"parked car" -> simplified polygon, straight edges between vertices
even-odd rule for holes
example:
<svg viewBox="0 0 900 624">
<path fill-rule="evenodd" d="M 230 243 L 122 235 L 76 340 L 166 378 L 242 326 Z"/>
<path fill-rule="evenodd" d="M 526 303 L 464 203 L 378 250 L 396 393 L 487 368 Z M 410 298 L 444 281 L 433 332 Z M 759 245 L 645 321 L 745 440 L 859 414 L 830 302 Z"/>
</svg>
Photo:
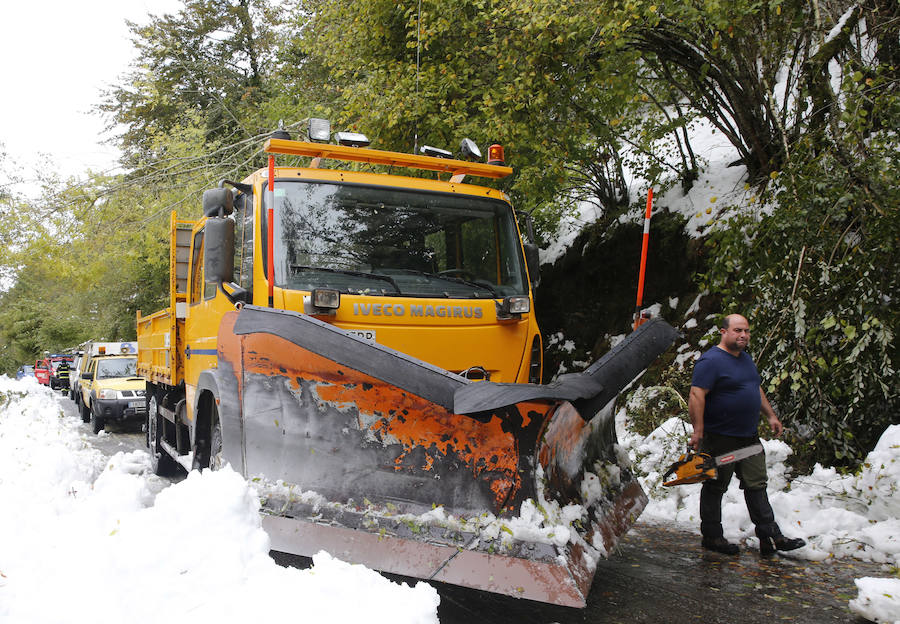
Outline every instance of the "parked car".
<svg viewBox="0 0 900 624">
<path fill-rule="evenodd" d="M 81 362 L 84 357 L 84 351 L 78 351 L 75 355 L 70 367 L 69 380 L 69 390 L 68 394 L 71 400 L 78 406 L 78 402 L 76 394 L 78 390 L 79 377 L 81 373 Z"/>
<path fill-rule="evenodd" d="M 36 360 L 34 367 L 35 376 L 40 384 L 49 386 L 50 382 L 51 366 L 48 358 L 47 357 Z"/>
<path fill-rule="evenodd" d="M 82 401 L 83 392 L 81 387 L 82 381 L 82 376 L 89 368 L 92 358 L 99 355 L 127 355 L 137 355 L 137 345 L 136 341 L 112 342 L 88 341 L 79 346 L 84 350 L 79 351 L 79 355 L 71 367 L 70 374 L 70 396 L 76 404 L 76 410 L 81 414 L 85 414 L 85 407 Z M 89 422 L 89 412 L 88 417 L 84 422 Z"/>
<path fill-rule="evenodd" d="M 17 371 L 16 375 L 16 379 L 21 379 L 25 377 L 35 377 L 35 371 L 34 366 L 28 365 L 22 365 Z"/>
<path fill-rule="evenodd" d="M 120 422 L 130 421 L 144 423 L 147 415 L 146 381 L 136 375 L 137 355 L 99 355 L 92 358 L 88 368 L 81 378 L 81 414 L 83 422 L 90 422 L 94 433 L 98 433 L 104 429 L 106 423 L 111 421 Z"/>
</svg>

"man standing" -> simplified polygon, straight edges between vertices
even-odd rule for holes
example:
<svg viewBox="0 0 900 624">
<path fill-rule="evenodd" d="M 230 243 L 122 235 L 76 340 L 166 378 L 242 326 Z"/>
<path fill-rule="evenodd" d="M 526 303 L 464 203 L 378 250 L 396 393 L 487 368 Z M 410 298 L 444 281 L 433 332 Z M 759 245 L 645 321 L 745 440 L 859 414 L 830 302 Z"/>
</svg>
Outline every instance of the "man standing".
<svg viewBox="0 0 900 624">
<path fill-rule="evenodd" d="M 776 437 L 782 433 L 783 427 L 761 388 L 759 375 L 754 363 L 745 350 L 749 342 L 750 331 L 747 319 L 737 313 L 725 317 L 720 328 L 720 343 L 703 354 L 694 367 L 688 407 L 693 427 L 690 446 L 714 457 L 760 442 L 757 435 L 760 413 L 764 414 Z M 805 540 L 784 537 L 776 521 L 766 493 L 767 478 L 764 452 L 743 459 L 736 464 L 719 467 L 717 478 L 705 481 L 702 486 L 700 504 L 702 547 L 731 556 L 739 552 L 739 547 L 725 540 L 721 520 L 721 503 L 733 473 L 737 473 L 750 517 L 756 528 L 761 554 L 773 554 L 776 550 L 789 551 L 805 546 Z"/>
</svg>

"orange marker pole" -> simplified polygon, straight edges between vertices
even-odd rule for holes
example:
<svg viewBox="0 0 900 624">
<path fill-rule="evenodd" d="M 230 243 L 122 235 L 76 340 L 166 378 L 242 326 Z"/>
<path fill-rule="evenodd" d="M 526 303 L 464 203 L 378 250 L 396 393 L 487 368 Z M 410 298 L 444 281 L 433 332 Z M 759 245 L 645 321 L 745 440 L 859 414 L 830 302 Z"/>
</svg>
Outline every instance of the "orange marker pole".
<svg viewBox="0 0 900 624">
<path fill-rule="evenodd" d="M 636 329 L 645 321 L 641 316 L 641 311 L 643 292 L 645 279 L 646 263 L 649 239 L 650 221 L 651 217 L 653 192 L 651 187 L 648 192 L 645 215 L 642 242 L 642 246 L 636 304 L 633 329 Z"/>
<path fill-rule="evenodd" d="M 269 307 L 274 307 L 274 205 L 275 201 L 274 192 L 274 156 L 270 155 L 268 161 L 268 215 L 267 219 L 268 223 L 267 242 L 268 247 L 267 251 L 268 287 L 268 303 Z"/>
</svg>

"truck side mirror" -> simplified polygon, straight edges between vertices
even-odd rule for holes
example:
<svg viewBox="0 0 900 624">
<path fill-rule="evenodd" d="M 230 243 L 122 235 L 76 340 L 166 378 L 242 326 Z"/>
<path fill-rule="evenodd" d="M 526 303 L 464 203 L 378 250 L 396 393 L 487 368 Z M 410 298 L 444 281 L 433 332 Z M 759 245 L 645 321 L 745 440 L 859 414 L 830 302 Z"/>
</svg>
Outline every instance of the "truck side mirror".
<svg viewBox="0 0 900 624">
<path fill-rule="evenodd" d="M 539 250 L 537 245 L 531 242 L 529 242 L 524 244 L 525 257 L 532 288 L 537 288 L 540 282 L 540 269 Z"/>
<path fill-rule="evenodd" d="M 82 380 L 86 380 L 88 381 L 93 380 L 94 376 L 94 372 L 86 372 L 81 375 Z"/>
<path fill-rule="evenodd" d="M 230 215 L 233 211 L 233 195 L 230 189 L 226 188 L 216 188 L 204 191 L 202 202 L 204 216 L 210 217 L 215 216 L 221 217 Z"/>
<path fill-rule="evenodd" d="M 222 217 L 211 217 L 206 220 L 204 239 L 204 271 L 206 281 L 221 283 L 232 281 L 234 272 L 234 249 L 235 223 L 230 219 Z"/>
</svg>

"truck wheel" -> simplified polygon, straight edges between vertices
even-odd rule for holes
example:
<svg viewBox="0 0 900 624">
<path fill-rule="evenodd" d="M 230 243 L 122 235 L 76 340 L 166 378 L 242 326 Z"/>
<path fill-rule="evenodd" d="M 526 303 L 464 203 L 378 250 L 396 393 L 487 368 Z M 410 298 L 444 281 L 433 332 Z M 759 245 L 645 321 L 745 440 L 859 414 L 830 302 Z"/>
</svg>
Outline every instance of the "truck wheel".
<svg viewBox="0 0 900 624">
<path fill-rule="evenodd" d="M 151 394 L 151 398 L 148 402 L 146 434 L 146 440 L 150 458 L 151 468 L 157 476 L 172 476 L 177 470 L 179 464 L 159 445 L 162 435 L 163 423 L 161 419 L 165 418 L 159 413 L 157 400 L 155 394 Z"/>
<path fill-rule="evenodd" d="M 79 400 L 80 407 L 81 417 L 82 422 L 86 423 L 90 422 L 91 418 L 91 413 L 89 408 L 84 404 L 83 400 Z"/>
<path fill-rule="evenodd" d="M 202 436 L 198 435 L 194 450 L 194 458 L 192 469 L 197 470 L 210 469 L 215 471 L 220 469 L 224 466 L 221 424 L 219 420 L 218 411 L 213 400 L 209 405 L 209 415 L 210 429 L 207 434 Z"/>
<path fill-rule="evenodd" d="M 94 434 L 97 434 L 104 429 L 104 424 L 103 419 L 95 414 L 93 409 L 91 409 L 89 418 L 91 425 L 92 430 Z"/>
</svg>

